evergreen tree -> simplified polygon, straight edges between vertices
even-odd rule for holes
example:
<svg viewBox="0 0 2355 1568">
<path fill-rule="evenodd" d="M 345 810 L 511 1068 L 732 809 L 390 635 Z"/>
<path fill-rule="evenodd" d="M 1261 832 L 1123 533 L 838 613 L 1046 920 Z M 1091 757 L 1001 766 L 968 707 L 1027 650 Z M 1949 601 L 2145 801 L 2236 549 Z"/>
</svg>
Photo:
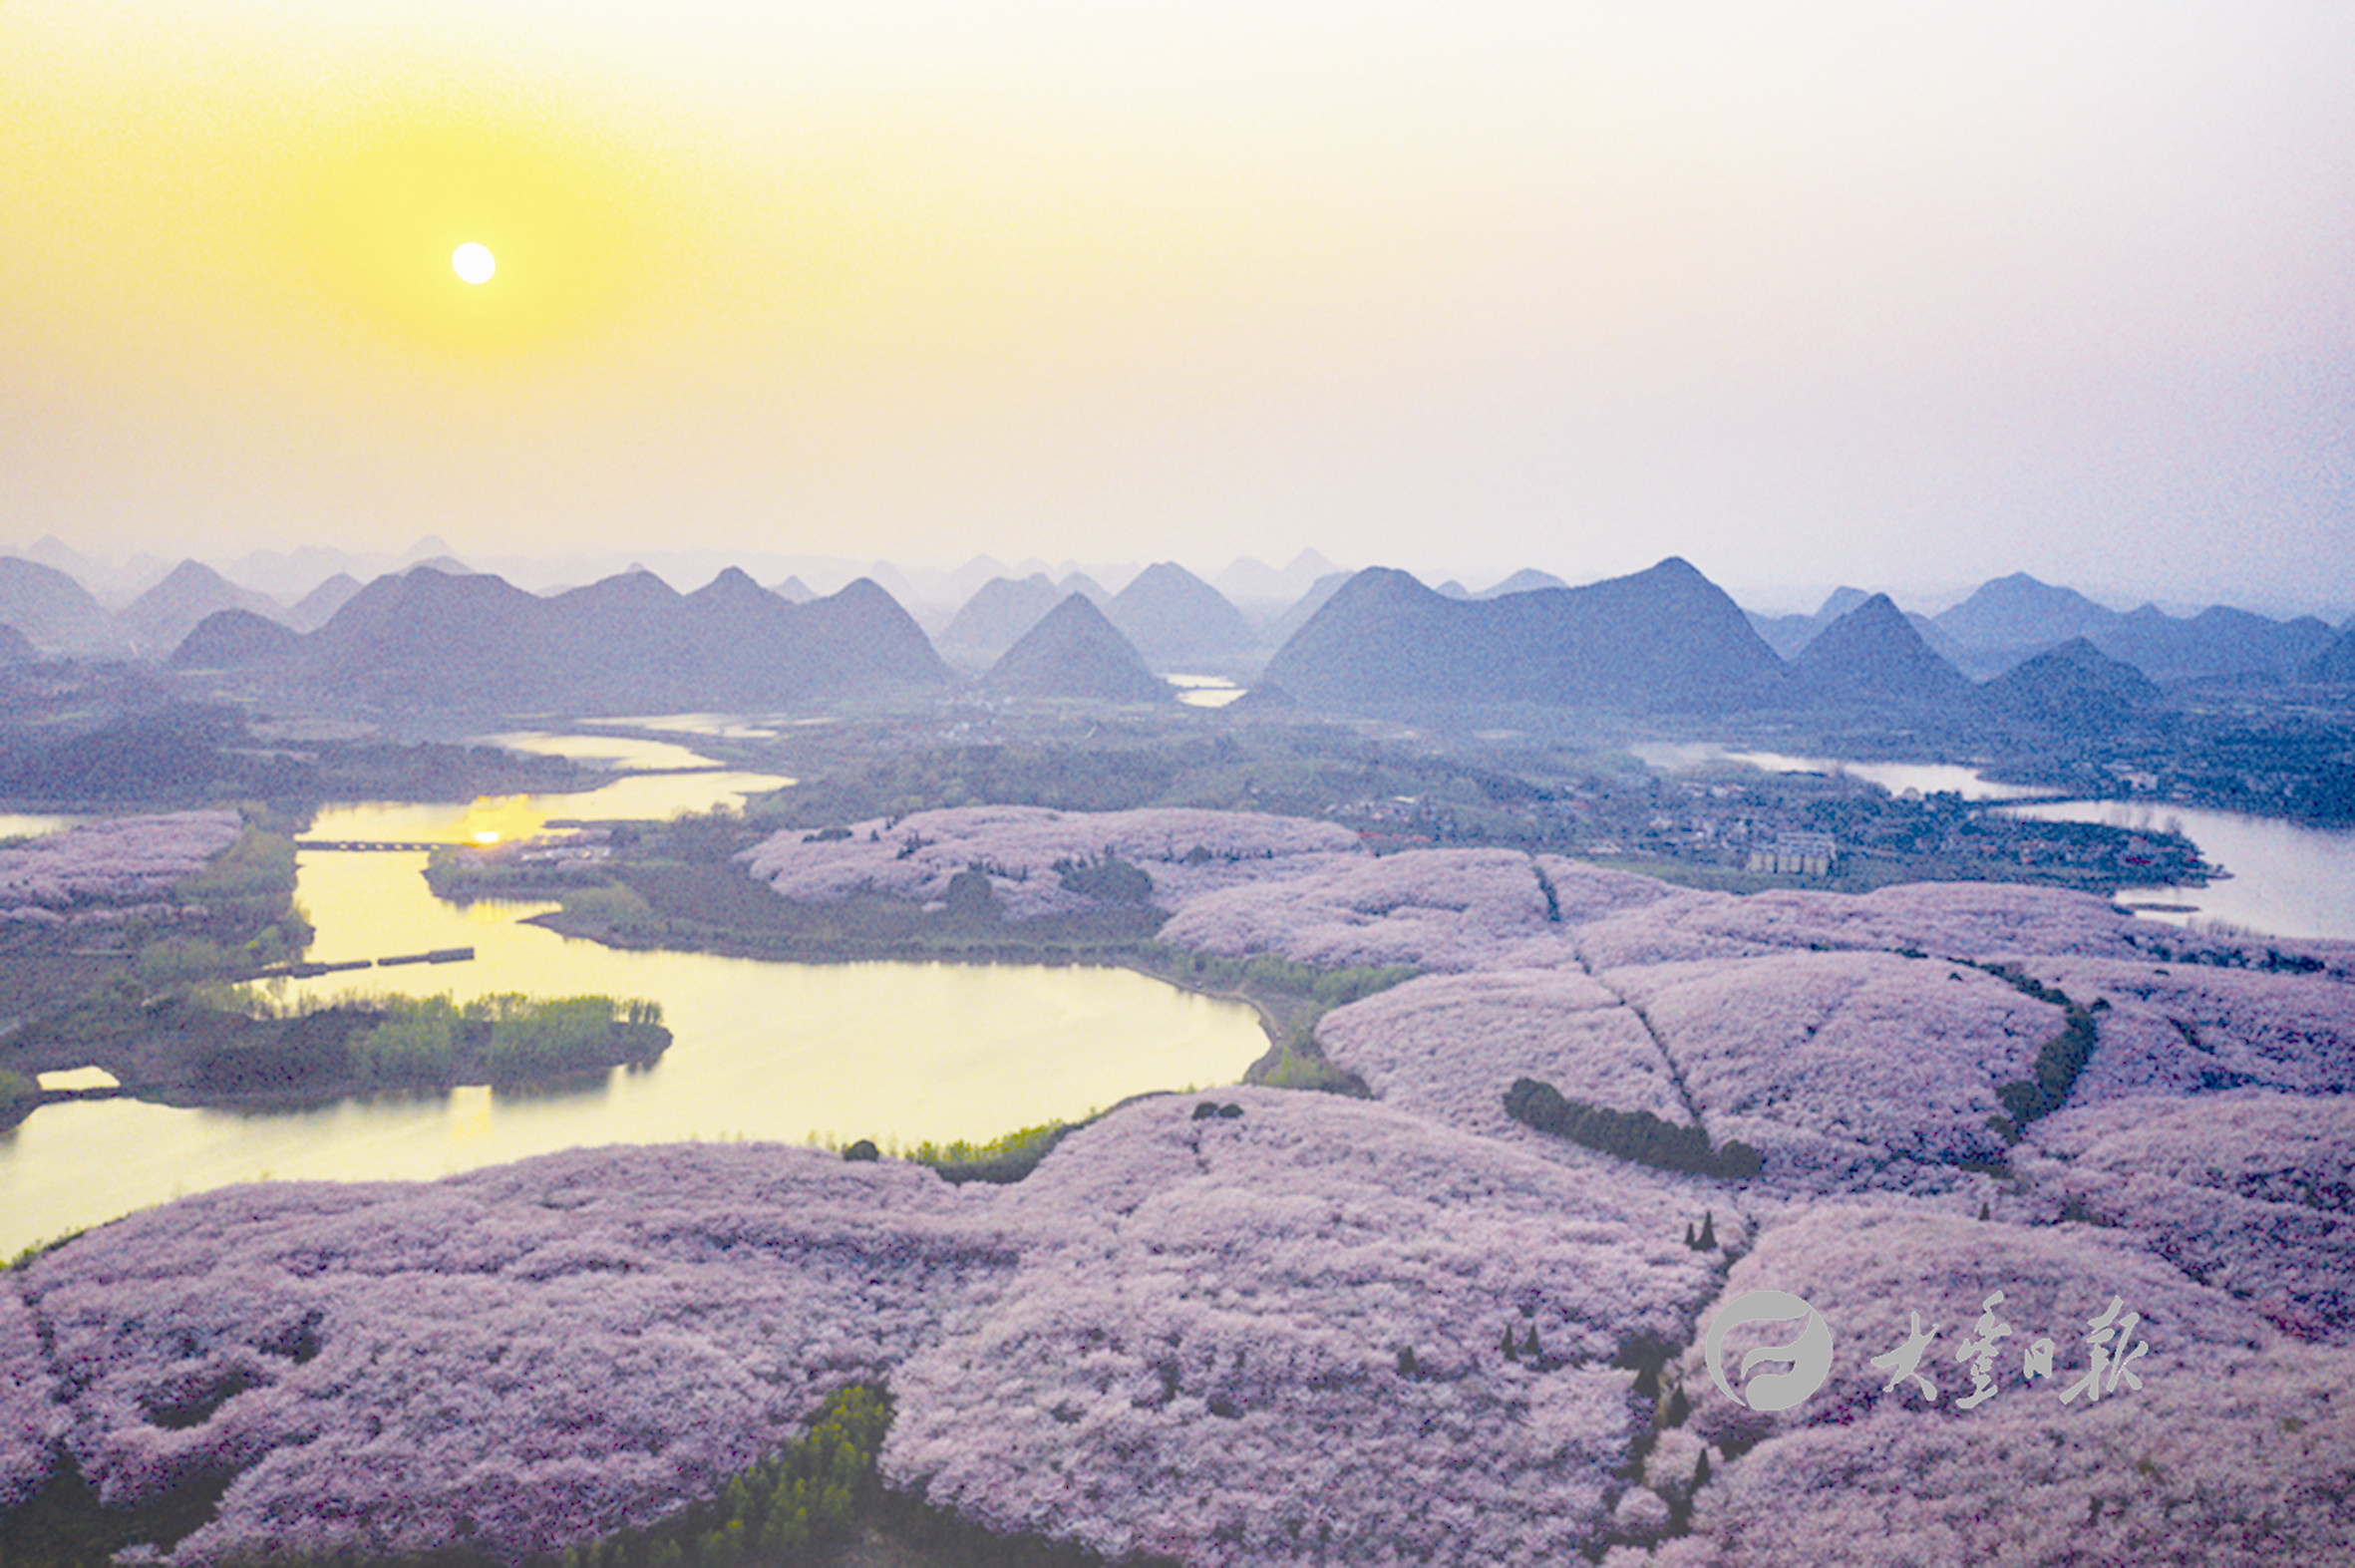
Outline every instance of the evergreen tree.
<svg viewBox="0 0 2355 1568">
<path fill-rule="evenodd" d="M 1714 1250 L 1719 1246 L 1714 1229 L 1713 1211 L 1705 1211 L 1704 1221 L 1698 1240 L 1698 1250 Z"/>
</svg>

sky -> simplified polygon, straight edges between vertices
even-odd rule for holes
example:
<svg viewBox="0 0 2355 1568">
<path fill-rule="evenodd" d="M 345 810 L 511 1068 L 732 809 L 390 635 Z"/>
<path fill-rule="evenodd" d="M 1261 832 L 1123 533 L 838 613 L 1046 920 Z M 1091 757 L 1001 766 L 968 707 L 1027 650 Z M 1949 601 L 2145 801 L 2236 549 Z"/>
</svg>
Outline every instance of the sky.
<svg viewBox="0 0 2355 1568">
<path fill-rule="evenodd" d="M 678 0 L 0 1 L 0 547 L 54 535 L 90 555 L 225 556 L 309 543 L 398 551 L 428 531 L 481 556 L 690 547 L 953 564 L 968 557 L 1281 563 L 1301 548 L 1480 584 L 1526 565 L 1584 582 L 1682 554 L 1756 608 L 1800 607 L 1839 582 L 1930 598 L 2017 569 L 2121 603 L 2355 609 L 2355 8 L 2342 4 L 1289 4 L 923 3 L 745 7 Z M 461 280 L 451 256 L 472 241 L 497 258 L 488 283 Z"/>
</svg>

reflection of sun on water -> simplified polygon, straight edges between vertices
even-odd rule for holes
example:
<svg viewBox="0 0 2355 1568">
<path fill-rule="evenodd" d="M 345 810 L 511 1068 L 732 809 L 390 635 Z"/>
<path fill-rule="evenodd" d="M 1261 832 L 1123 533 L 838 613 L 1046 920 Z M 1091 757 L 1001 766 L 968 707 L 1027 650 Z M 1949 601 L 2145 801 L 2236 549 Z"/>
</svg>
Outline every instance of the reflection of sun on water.
<svg viewBox="0 0 2355 1568">
<path fill-rule="evenodd" d="M 450 841 L 486 845 L 529 837 L 540 831 L 549 814 L 539 798 L 526 795 L 478 797 L 465 811 L 450 834 Z"/>
</svg>

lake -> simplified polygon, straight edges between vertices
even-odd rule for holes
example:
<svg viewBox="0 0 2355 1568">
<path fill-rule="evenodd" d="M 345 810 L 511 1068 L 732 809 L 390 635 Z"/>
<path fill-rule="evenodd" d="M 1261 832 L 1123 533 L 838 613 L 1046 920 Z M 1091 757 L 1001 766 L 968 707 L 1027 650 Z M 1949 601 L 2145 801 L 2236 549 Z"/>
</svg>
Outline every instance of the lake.
<svg viewBox="0 0 2355 1568">
<path fill-rule="evenodd" d="M 522 923 L 551 904 L 444 904 L 424 884 L 424 852 L 302 852 L 297 894 L 318 929 L 311 956 L 332 961 L 472 945 L 474 962 L 345 973 L 275 985 L 287 1001 L 359 990 L 467 998 L 505 991 L 649 997 L 661 1002 L 675 1043 L 657 1065 L 563 1092 L 387 1096 L 302 1110 L 179 1109 L 121 1099 L 48 1104 L 0 1139 L 0 1253 L 177 1196 L 243 1180 L 428 1178 L 573 1146 L 691 1139 L 938 1141 L 986 1138 L 1053 1118 L 1075 1118 L 1141 1092 L 1232 1083 L 1267 1046 L 1255 1012 L 1115 968 L 878 963 L 792 965 L 698 954 L 615 951 Z M 544 821 L 695 810 L 783 782 L 763 775 L 707 774 L 627 777 L 595 792 L 479 801 L 469 806 L 398 804 L 329 807 L 310 832 L 321 839 L 465 842 L 526 835 Z"/>
<path fill-rule="evenodd" d="M 2355 830 L 2318 828 L 2224 811 L 2155 803 L 2053 799 L 2049 790 L 1986 781 L 1966 766 L 1934 764 L 1862 763 L 1752 751 L 1735 752 L 1713 743 L 1660 743 L 1629 749 L 1651 767 L 1679 772 L 1728 761 L 1770 772 L 1847 773 L 1895 792 L 1951 790 L 1967 800 L 1999 802 L 2004 813 L 2042 819 L 2099 823 L 2146 831 L 2180 828 L 2198 848 L 2202 858 L 2232 874 L 2206 887 L 2146 886 L 2120 889 L 2119 900 L 2126 905 L 2181 906 L 2137 909 L 2139 914 L 2177 924 L 2220 922 L 2267 936 L 2355 940 Z"/>
<path fill-rule="evenodd" d="M 2181 905 L 2180 909 L 2144 909 L 2139 913 L 2180 924 L 2219 922 L 2272 936 L 2355 940 L 2355 830 L 2319 828 L 2225 811 L 2154 803 L 2079 800 L 2016 804 L 2003 807 L 2006 813 L 2040 819 L 2103 823 L 2141 831 L 2180 830 L 2198 846 L 2202 857 L 2231 875 L 2204 887 L 2156 886 L 2120 889 L 2121 903 Z"/>
</svg>

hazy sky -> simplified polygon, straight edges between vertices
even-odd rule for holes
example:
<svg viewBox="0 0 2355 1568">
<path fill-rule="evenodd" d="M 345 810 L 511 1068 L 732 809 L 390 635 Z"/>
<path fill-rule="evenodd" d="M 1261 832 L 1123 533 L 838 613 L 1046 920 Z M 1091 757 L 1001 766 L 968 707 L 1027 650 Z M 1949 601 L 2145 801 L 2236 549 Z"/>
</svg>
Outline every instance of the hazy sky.
<svg viewBox="0 0 2355 1568">
<path fill-rule="evenodd" d="M 704 545 L 952 563 L 969 555 L 1280 562 L 1301 547 L 1479 581 L 1529 564 L 1581 581 L 1680 553 L 1755 601 L 1841 582 L 1929 589 L 2024 568 L 2119 599 L 2355 605 L 2355 5 L 1304 4 L 696 4 L 689 0 L 476 0 L 476 4 L 10 0 L 0 4 L 0 546 L 54 533 L 89 553 L 215 554 L 310 541 L 399 549 L 427 530 L 479 554 Z M 473 239 L 499 258 L 490 283 L 462 282 L 450 255 Z"/>
</svg>

